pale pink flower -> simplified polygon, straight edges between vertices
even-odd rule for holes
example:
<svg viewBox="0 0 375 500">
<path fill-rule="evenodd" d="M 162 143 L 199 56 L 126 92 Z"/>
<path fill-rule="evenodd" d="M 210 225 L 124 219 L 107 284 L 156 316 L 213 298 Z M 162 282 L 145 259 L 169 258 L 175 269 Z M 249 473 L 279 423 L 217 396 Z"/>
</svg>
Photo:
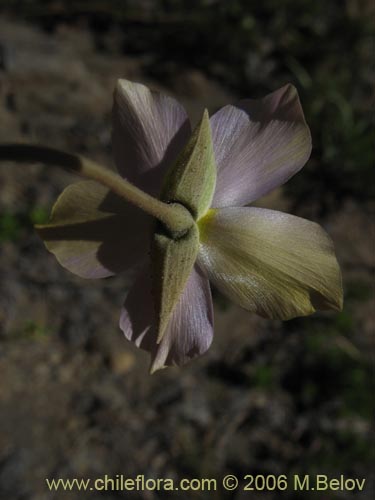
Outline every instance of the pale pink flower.
<svg viewBox="0 0 375 500">
<path fill-rule="evenodd" d="M 158 344 L 149 252 L 154 223 L 152 218 L 94 182 L 84 181 L 67 187 L 54 207 L 50 225 L 39 230 L 49 248 L 64 267 L 84 278 L 103 278 L 139 266 L 139 274 L 127 296 L 121 313 L 120 326 L 127 339 L 151 353 L 153 371 L 168 365 L 181 365 L 209 349 L 213 335 L 212 301 L 209 280 L 225 295 L 246 309 L 269 318 L 287 319 L 312 313 L 318 309 L 340 309 L 342 305 L 341 277 L 331 241 L 323 229 L 315 223 L 277 211 L 245 206 L 284 183 L 301 169 L 311 154 L 311 140 L 296 89 L 289 84 L 259 100 L 244 100 L 235 105 L 226 106 L 213 115 L 210 120 L 217 171 L 216 185 L 210 209 L 197 220 L 200 238 L 199 253 L 184 290 L 172 313 L 164 335 Z M 150 90 L 144 85 L 120 80 L 115 91 L 113 113 L 113 147 L 118 173 L 153 196 L 158 196 L 167 170 L 174 162 L 191 135 L 190 123 L 184 108 L 174 99 Z"/>
</svg>

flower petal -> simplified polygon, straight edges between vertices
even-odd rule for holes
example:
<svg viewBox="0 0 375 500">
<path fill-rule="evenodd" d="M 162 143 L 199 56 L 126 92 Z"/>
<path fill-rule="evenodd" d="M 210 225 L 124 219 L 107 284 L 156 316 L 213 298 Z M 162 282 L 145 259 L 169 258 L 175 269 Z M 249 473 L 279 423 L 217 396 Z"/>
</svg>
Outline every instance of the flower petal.
<svg viewBox="0 0 375 500">
<path fill-rule="evenodd" d="M 342 290 L 340 270 L 334 254 L 332 242 L 323 229 L 317 224 L 298 217 L 271 210 L 243 207 L 211 210 L 200 223 L 201 245 L 198 262 L 206 271 L 209 278 L 222 292 L 244 308 L 269 318 L 287 319 L 312 313 L 317 309 L 342 309 Z"/>
<path fill-rule="evenodd" d="M 104 187 L 94 181 L 83 181 L 68 186 L 59 197 L 53 208 L 49 224 L 36 226 L 37 231 L 45 243 L 49 251 L 53 253 L 61 265 L 82 278 L 103 278 L 125 270 L 135 265 L 145 257 L 150 245 L 152 219 L 140 210 L 127 203 Z"/>
<path fill-rule="evenodd" d="M 158 195 L 166 169 L 172 164 L 190 136 L 191 130 L 189 120 L 183 107 L 174 98 L 152 91 L 142 84 L 130 82 L 126 80 L 119 80 L 114 93 L 113 120 L 113 144 L 115 160 L 120 174 L 138 186 L 153 195 Z"/>
<path fill-rule="evenodd" d="M 291 85 L 287 85 L 259 100 L 244 100 L 239 102 L 237 106 L 227 105 L 211 117 L 212 134 L 215 155 L 218 171 L 216 189 L 212 206 L 217 207 L 245 205 L 257 199 L 285 182 L 303 167 L 311 154 L 311 138 L 308 126 L 306 124 L 296 89 Z"/>
<path fill-rule="evenodd" d="M 182 365 L 205 352 L 211 344 L 213 335 L 213 318 L 211 294 L 208 280 L 203 276 L 198 268 L 193 269 L 180 299 L 173 312 L 169 324 L 161 342 L 157 344 L 157 332 L 153 300 L 151 290 L 152 284 L 150 268 L 146 266 L 140 274 L 135 284 L 127 296 L 120 318 L 120 327 L 123 331 L 127 339 L 133 342 L 139 347 L 150 352 L 152 356 L 151 373 L 168 365 Z"/>
</svg>

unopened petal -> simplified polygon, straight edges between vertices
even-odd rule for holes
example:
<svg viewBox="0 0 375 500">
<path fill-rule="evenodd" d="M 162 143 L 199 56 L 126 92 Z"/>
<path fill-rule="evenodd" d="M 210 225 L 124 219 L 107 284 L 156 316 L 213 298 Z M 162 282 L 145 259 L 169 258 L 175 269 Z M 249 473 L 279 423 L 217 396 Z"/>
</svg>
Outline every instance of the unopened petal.
<svg viewBox="0 0 375 500">
<path fill-rule="evenodd" d="M 235 105 L 227 105 L 211 117 L 212 134 L 216 162 L 218 170 L 216 188 L 212 206 L 219 207 L 247 205 L 285 182 L 300 170 L 307 161 L 311 152 L 311 138 L 308 126 L 306 124 L 296 89 L 291 85 L 287 85 L 259 100 L 244 100 Z"/>
<path fill-rule="evenodd" d="M 68 186 L 59 197 L 53 208 L 49 224 L 36 226 L 36 229 L 48 248 L 52 252 L 63 267 L 83 278 L 103 278 L 126 270 L 141 261 L 145 257 L 150 245 L 152 219 L 140 210 L 127 203 L 104 187 L 94 181 L 83 181 Z"/>
<path fill-rule="evenodd" d="M 148 266 L 140 274 L 136 282 L 127 297 L 120 317 L 120 327 L 127 338 L 141 348 L 151 353 L 151 372 L 172 365 L 180 366 L 192 359 L 203 354 L 209 347 L 212 341 L 213 333 L 213 318 L 211 292 L 208 281 L 197 268 L 193 269 L 182 295 L 172 314 L 169 324 L 161 342 L 157 344 L 157 331 L 151 286 L 151 274 Z"/>
<path fill-rule="evenodd" d="M 190 136 L 191 130 L 187 115 L 183 107 L 173 98 L 151 90 L 144 85 L 123 80 L 119 80 L 114 93 L 113 118 L 113 145 L 115 160 L 120 174 L 141 188 L 154 195 L 159 194 L 164 175 L 169 166 L 173 163 Z"/>
<path fill-rule="evenodd" d="M 316 309 L 342 309 L 342 291 L 341 276 L 331 240 L 323 229 L 317 224 L 298 217 L 267 209 L 240 207 L 242 208 L 227 208 L 210 211 L 200 224 L 201 244 L 198 261 L 217 288 L 239 305 L 262 316 L 284 320 L 313 313 Z"/>
</svg>

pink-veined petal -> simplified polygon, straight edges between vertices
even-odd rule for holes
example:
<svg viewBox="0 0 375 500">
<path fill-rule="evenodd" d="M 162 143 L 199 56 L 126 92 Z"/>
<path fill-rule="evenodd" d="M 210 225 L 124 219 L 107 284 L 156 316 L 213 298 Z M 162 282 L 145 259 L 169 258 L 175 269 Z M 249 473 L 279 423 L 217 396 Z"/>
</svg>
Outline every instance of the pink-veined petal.
<svg viewBox="0 0 375 500">
<path fill-rule="evenodd" d="M 201 245 L 198 257 L 198 263 L 206 272 L 210 280 L 228 297 L 246 309 L 266 317 L 284 320 L 309 314 L 318 309 L 331 309 L 340 310 L 342 306 L 342 287 L 340 270 L 334 252 L 332 243 L 326 232 L 317 224 L 295 216 L 275 211 L 258 208 L 241 207 L 211 210 L 200 224 Z"/>
<path fill-rule="evenodd" d="M 150 246 L 151 231 L 153 219 L 137 208 L 129 204 L 103 186 L 93 181 L 83 181 L 68 186 L 59 197 L 52 210 L 50 223 L 36 227 L 39 234 L 44 241 L 49 251 L 53 253 L 61 265 L 73 273 L 84 278 L 104 278 L 128 269 L 139 263 L 145 258 Z"/>
<path fill-rule="evenodd" d="M 142 270 L 126 299 L 120 318 L 120 327 L 123 331 L 127 339 L 133 342 L 139 347 L 151 353 L 151 373 L 166 366 L 175 365 L 181 366 L 194 358 L 203 354 L 209 347 L 212 341 L 213 333 L 213 318 L 211 294 L 208 280 L 203 276 L 198 268 L 193 269 L 181 297 L 174 310 L 162 340 L 158 345 L 156 341 L 157 335 L 155 320 L 155 315 L 151 288 L 152 284 L 149 265 Z"/>
<path fill-rule="evenodd" d="M 119 80 L 114 93 L 113 118 L 113 145 L 115 161 L 120 174 L 138 186 L 153 195 L 158 195 L 161 187 L 162 181 L 168 167 L 172 164 L 190 136 L 191 132 L 190 122 L 183 107 L 173 98 L 151 90 L 142 84 L 130 82 L 126 80 Z"/>
<path fill-rule="evenodd" d="M 311 152 L 311 137 L 303 113 L 296 89 L 291 85 L 287 85 L 259 100 L 250 99 L 241 101 L 235 106 L 229 105 L 221 109 L 211 117 L 212 134 L 216 162 L 218 170 L 216 188 L 212 207 L 238 206 L 248 204 L 282 184 L 299 171 L 307 161 Z"/>
</svg>

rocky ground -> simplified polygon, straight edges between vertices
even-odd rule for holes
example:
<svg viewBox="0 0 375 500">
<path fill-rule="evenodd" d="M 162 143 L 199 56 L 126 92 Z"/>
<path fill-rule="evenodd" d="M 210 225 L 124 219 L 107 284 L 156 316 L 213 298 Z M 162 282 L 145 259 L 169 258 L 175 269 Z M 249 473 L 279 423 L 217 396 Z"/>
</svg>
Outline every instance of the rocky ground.
<svg viewBox="0 0 375 500">
<path fill-rule="evenodd" d="M 0 171 L 0 499 L 29 500 L 86 498 L 82 492 L 48 492 L 44 478 L 102 477 L 119 475 L 178 478 L 205 477 L 221 478 L 226 474 L 327 474 L 331 476 L 365 477 L 370 484 L 370 362 L 374 353 L 370 338 L 374 331 L 370 274 L 374 265 L 369 233 L 371 208 L 349 201 L 339 211 L 319 220 L 333 237 L 343 271 L 346 297 L 345 310 L 340 314 L 318 314 L 311 318 L 283 323 L 263 320 L 245 312 L 215 294 L 215 340 L 208 354 L 183 369 L 172 368 L 149 377 L 147 355 L 131 347 L 117 327 L 119 312 L 130 278 L 122 276 L 91 283 L 78 278 L 61 268 L 32 230 L 32 221 L 42 221 L 60 191 L 76 178 L 66 173 L 36 165 L 29 167 L 3 164 Z M 52 34 L 4 17 L 0 22 L 0 141 L 38 142 L 84 154 L 111 166 L 110 119 L 113 86 L 119 76 L 142 81 L 179 97 L 195 120 L 205 105 L 212 111 L 236 98 L 200 71 L 189 69 L 170 78 L 168 88 L 144 75 L 139 58 L 99 49 L 88 29 L 62 26 Z M 344 492 L 299 495 L 288 490 L 282 498 L 343 499 L 354 496 Z M 249 498 L 249 491 L 223 492 L 195 493 L 190 498 Z M 281 190 L 261 202 L 271 208 L 287 209 L 292 205 Z M 174 492 L 127 493 L 127 498 L 180 498 Z M 118 492 L 91 492 L 87 498 L 115 498 L 125 495 Z M 250 498 L 277 499 L 280 493 L 254 493 Z M 370 485 L 355 498 L 371 499 Z"/>
</svg>

